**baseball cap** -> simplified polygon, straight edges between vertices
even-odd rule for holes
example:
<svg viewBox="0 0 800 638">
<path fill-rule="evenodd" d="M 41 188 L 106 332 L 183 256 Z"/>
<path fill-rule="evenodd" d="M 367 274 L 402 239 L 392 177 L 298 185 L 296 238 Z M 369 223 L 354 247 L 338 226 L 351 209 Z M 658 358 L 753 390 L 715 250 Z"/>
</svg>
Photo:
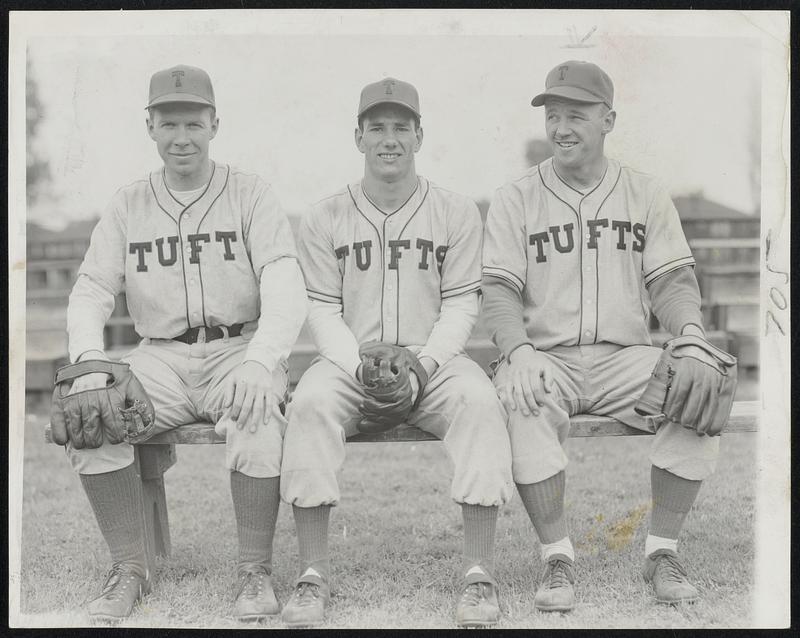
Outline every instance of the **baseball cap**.
<svg viewBox="0 0 800 638">
<path fill-rule="evenodd" d="M 611 109 L 613 102 L 613 83 L 607 74 L 595 64 L 588 62 L 571 60 L 558 65 L 548 73 L 545 82 L 545 91 L 535 96 L 531 103 L 533 107 L 543 106 L 546 97 L 558 97 L 579 102 L 594 103 L 603 103 Z"/>
<path fill-rule="evenodd" d="M 389 77 L 364 87 L 361 93 L 357 116 L 359 117 L 368 109 L 378 104 L 389 103 L 401 105 L 411 110 L 417 117 L 421 117 L 420 112 L 418 92 L 414 86 L 406 82 Z"/>
<path fill-rule="evenodd" d="M 200 68 L 184 65 L 179 65 L 154 73 L 150 81 L 148 108 L 161 104 L 185 102 L 209 105 L 215 108 L 215 101 L 213 89 L 210 78 L 206 72 Z"/>
</svg>

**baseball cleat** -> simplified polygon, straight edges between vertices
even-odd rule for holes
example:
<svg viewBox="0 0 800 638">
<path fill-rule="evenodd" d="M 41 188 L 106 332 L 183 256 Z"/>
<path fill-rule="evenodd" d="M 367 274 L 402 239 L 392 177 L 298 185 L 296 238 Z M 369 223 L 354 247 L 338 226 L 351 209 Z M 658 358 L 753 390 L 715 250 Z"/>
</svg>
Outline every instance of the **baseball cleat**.
<svg viewBox="0 0 800 638">
<path fill-rule="evenodd" d="M 239 583 L 234 608 L 234 615 L 237 620 L 248 621 L 263 619 L 268 616 L 275 615 L 280 612 L 280 606 L 274 593 L 270 576 L 262 565 L 250 565 L 239 570 Z"/>
<path fill-rule="evenodd" d="M 574 577 L 572 568 L 573 560 L 562 554 L 555 554 L 548 559 L 540 586 L 536 593 L 534 600 L 535 609 L 548 612 L 564 612 L 572 610 L 575 606 Z"/>
<path fill-rule="evenodd" d="M 660 549 L 655 551 L 646 558 L 643 576 L 646 581 L 652 583 L 654 588 L 657 603 L 673 605 L 683 603 L 693 603 L 700 598 L 698 590 L 688 581 L 686 571 L 674 551 L 667 549 Z"/>
<path fill-rule="evenodd" d="M 314 627 L 320 625 L 324 619 L 324 614 L 330 600 L 330 590 L 327 584 L 319 584 L 301 581 L 296 586 L 290 598 L 284 607 L 281 617 L 284 624 L 291 628 L 297 628 Z"/>
<path fill-rule="evenodd" d="M 88 603 L 87 608 L 88 615 L 92 620 L 107 622 L 118 622 L 130 616 L 136 604 L 142 596 L 150 593 L 151 585 L 147 573 L 143 577 L 135 567 L 126 563 L 115 563 L 107 575 L 100 595 Z"/>
<path fill-rule="evenodd" d="M 486 582 L 473 582 L 465 585 L 456 610 L 456 624 L 463 628 L 475 628 L 495 625 L 499 621 L 500 613 L 497 592 L 493 584 Z"/>
</svg>

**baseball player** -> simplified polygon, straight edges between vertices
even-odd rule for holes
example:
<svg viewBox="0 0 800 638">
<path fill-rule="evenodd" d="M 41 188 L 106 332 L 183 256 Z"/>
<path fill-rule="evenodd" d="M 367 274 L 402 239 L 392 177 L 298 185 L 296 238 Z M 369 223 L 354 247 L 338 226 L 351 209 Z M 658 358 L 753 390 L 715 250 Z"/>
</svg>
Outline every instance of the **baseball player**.
<svg viewBox="0 0 800 638">
<path fill-rule="evenodd" d="M 545 611 L 568 611 L 575 605 L 573 565 L 574 553 L 563 512 L 566 458 L 562 446 L 569 432 L 569 417 L 580 412 L 610 416 L 638 429 L 656 430 L 651 453 L 652 515 L 645 547 L 645 579 L 653 584 L 658 602 L 696 601 L 698 595 L 677 555 L 677 537 L 704 479 L 714 471 L 720 438 L 707 435 L 698 425 L 701 413 L 679 415 L 669 412 L 661 422 L 643 417 L 634 409 L 663 350 L 652 346 L 647 323 L 651 310 L 672 335 L 688 335 L 706 349 L 698 289 L 691 252 L 683 234 L 678 214 L 664 186 L 652 177 L 622 165 L 604 154 L 604 138 L 614 129 L 613 86 L 609 76 L 592 62 L 566 61 L 547 74 L 544 92 L 533 98 L 532 106 L 544 106 L 546 133 L 554 155 L 495 192 L 488 215 L 484 241 L 483 273 L 484 313 L 502 357 L 493 377 L 496 389 L 508 411 L 515 483 L 540 540 L 545 571 L 535 598 L 535 608 Z"/>
<path fill-rule="evenodd" d="M 498 507 L 511 497 L 510 450 L 503 409 L 486 374 L 463 351 L 477 317 L 480 277 L 481 219 L 473 201 L 443 189 L 416 173 L 415 156 L 423 141 L 418 93 L 412 85 L 390 77 L 364 87 L 360 98 L 355 144 L 366 160 L 363 178 L 313 206 L 303 219 L 298 236 L 298 250 L 310 300 L 309 325 L 321 356 L 309 367 L 298 384 L 289 407 L 281 479 L 281 497 L 294 508 L 301 567 L 296 587 L 281 615 L 288 626 L 310 626 L 322 622 L 330 596 L 330 570 L 327 543 L 329 513 L 340 497 L 336 475 L 345 457 L 345 438 L 359 431 L 367 398 L 362 355 L 372 348 L 400 351 L 424 368 L 412 376 L 417 396 L 406 421 L 441 438 L 454 463 L 451 497 L 461 505 L 464 522 L 463 587 L 456 611 L 458 625 L 494 625 L 499 615 L 493 567 L 493 540 Z"/>
<path fill-rule="evenodd" d="M 155 432 L 202 420 L 213 422 L 226 437 L 226 458 L 239 540 L 238 583 L 234 614 L 237 618 L 252 619 L 280 612 L 270 583 L 272 540 L 279 503 L 279 473 L 285 420 L 280 409 L 287 386 L 286 359 L 305 319 L 307 303 L 290 227 L 272 190 L 258 177 L 209 159 L 209 146 L 219 128 L 212 83 L 205 70 L 183 65 L 156 72 L 150 81 L 147 128 L 164 166 L 120 189 L 97 224 L 68 303 L 69 358 L 88 367 L 106 360 L 102 330 L 113 309 L 115 295 L 125 291 L 129 310 L 141 342 L 125 359 L 155 407 Z M 71 465 L 79 475 L 114 563 L 99 596 L 87 605 L 91 618 L 114 621 L 129 616 L 139 596 L 150 590 L 150 575 L 146 569 L 140 482 L 133 468 L 133 447 L 125 442 L 88 448 L 77 434 L 66 446 Z M 105 373 L 79 376 L 71 391 L 90 397 L 107 383 Z M 77 425 L 89 430 L 91 418 Z"/>
</svg>

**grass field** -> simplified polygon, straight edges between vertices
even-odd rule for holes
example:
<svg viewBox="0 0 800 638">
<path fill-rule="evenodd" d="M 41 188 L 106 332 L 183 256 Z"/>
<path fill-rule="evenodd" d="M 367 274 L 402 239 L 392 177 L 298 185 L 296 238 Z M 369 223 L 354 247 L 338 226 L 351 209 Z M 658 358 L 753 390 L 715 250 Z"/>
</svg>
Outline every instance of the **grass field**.
<svg viewBox="0 0 800 638">
<path fill-rule="evenodd" d="M 649 513 L 649 436 L 570 440 L 568 446 L 567 512 L 577 555 L 577 607 L 571 614 L 544 614 L 533 611 L 532 598 L 542 568 L 533 531 L 518 497 L 500 511 L 497 533 L 497 567 L 503 615 L 499 628 L 624 628 L 735 627 L 749 625 L 753 572 L 753 529 L 755 482 L 755 433 L 724 436 L 719 470 L 703 487 L 683 533 L 679 549 L 704 599 L 695 605 L 673 608 L 658 606 L 641 577 L 642 554 Z M 449 499 L 449 464 L 441 443 L 350 444 L 341 478 L 342 504 L 332 512 L 331 525 L 334 594 L 326 628 L 452 628 L 462 536 L 460 509 Z M 123 626 L 232 628 L 242 626 L 231 617 L 236 536 L 222 446 L 180 446 L 177 465 L 165 475 L 174 555 L 162 561 L 154 591 Z M 21 604 L 26 626 L 69 626 L 89 623 L 80 607 L 98 591 L 109 558 L 86 499 L 62 449 L 42 441 L 43 417 L 28 416 L 25 440 Z M 282 505 L 276 534 L 274 581 L 280 602 L 287 600 L 297 566 L 297 549 L 290 507 Z M 277 618 L 257 625 L 250 627 L 281 627 Z"/>
</svg>

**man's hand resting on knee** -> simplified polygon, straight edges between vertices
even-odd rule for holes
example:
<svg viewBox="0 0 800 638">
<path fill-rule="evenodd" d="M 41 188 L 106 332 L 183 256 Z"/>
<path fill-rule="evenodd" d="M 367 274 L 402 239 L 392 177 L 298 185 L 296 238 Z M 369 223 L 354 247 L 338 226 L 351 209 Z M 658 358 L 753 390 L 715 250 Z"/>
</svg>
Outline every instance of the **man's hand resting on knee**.
<svg viewBox="0 0 800 638">
<path fill-rule="evenodd" d="M 272 375 L 263 365 L 254 361 L 244 361 L 233 371 L 226 388 L 224 399 L 224 406 L 226 410 L 219 421 L 233 421 L 240 430 L 246 427 L 251 432 L 255 432 L 260 425 L 266 425 L 270 419 L 274 400 L 272 389 L 273 380 Z"/>
<path fill-rule="evenodd" d="M 510 353 L 508 364 L 508 372 L 505 382 L 496 389 L 500 399 L 507 411 L 513 411 L 519 408 L 523 415 L 527 416 L 531 414 L 538 416 L 540 407 L 545 403 L 545 395 L 552 391 L 552 366 L 547 356 L 527 344 L 523 344 Z"/>
</svg>

